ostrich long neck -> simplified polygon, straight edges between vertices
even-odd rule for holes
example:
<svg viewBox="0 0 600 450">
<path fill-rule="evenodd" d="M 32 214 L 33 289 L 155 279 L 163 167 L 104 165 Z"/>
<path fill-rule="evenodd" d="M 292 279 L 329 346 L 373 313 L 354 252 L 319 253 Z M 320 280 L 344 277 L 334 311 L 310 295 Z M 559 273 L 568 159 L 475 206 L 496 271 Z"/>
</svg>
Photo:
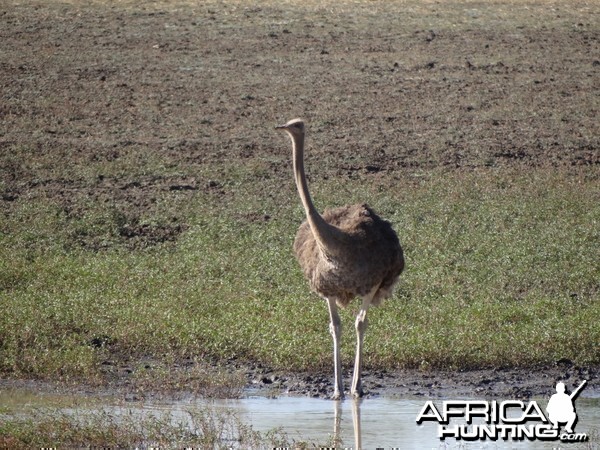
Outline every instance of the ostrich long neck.
<svg viewBox="0 0 600 450">
<path fill-rule="evenodd" d="M 304 169 L 304 136 L 292 136 L 293 148 L 293 161 L 295 181 L 311 230 L 321 249 L 329 253 L 333 252 L 335 245 L 333 245 L 333 236 L 337 230 L 326 222 L 316 209 L 313 203 L 309 192 Z"/>
</svg>

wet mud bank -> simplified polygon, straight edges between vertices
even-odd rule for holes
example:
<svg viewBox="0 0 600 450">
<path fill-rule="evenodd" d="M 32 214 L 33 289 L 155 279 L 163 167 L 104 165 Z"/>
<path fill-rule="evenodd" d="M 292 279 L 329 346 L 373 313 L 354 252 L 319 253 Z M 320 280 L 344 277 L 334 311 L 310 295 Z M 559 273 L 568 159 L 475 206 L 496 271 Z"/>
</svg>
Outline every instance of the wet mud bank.
<svg viewBox="0 0 600 450">
<path fill-rule="evenodd" d="M 545 367 L 496 369 L 423 371 L 419 370 L 364 370 L 363 375 L 365 398 L 416 398 L 420 397 L 445 399 L 478 397 L 485 398 L 523 399 L 550 395 L 558 381 L 564 382 L 569 390 L 587 379 L 587 384 L 581 393 L 582 398 L 600 398 L 600 367 L 579 367 L 567 361 L 562 361 L 552 366 Z M 157 398 L 165 399 L 198 396 L 208 398 L 241 398 L 255 396 L 273 398 L 284 396 L 323 398 L 329 398 L 333 391 L 332 374 L 323 371 L 303 372 L 285 372 L 258 365 L 241 366 L 237 364 L 227 367 L 227 371 L 232 374 L 232 378 L 223 378 L 223 385 L 214 384 L 207 388 L 190 379 L 188 384 L 181 380 L 177 386 L 161 382 L 151 383 L 147 382 L 141 383 L 128 378 L 130 371 L 121 371 L 124 375 L 102 384 L 91 385 L 81 382 L 59 382 L 11 379 L 0 379 L 0 390 L 15 389 L 26 389 L 31 392 L 38 392 L 42 395 L 49 392 L 83 396 L 113 396 L 133 401 Z M 350 369 L 344 371 L 344 379 L 347 397 L 352 373 Z M 174 369 L 173 378 L 184 379 L 180 369 Z M 233 386 L 231 379 L 238 380 Z"/>
<path fill-rule="evenodd" d="M 560 380 L 569 386 L 578 384 L 583 380 L 588 380 L 588 385 L 581 394 L 584 397 L 600 397 L 600 369 L 596 367 L 588 368 L 578 367 L 568 363 L 560 363 L 551 367 L 465 370 L 451 371 L 430 371 L 408 370 L 386 371 L 375 370 L 363 372 L 363 381 L 366 397 L 413 397 L 454 398 L 476 397 L 495 398 L 527 398 L 546 395 L 553 392 L 555 384 Z M 333 390 L 332 375 L 327 373 L 314 373 L 286 374 L 265 370 L 259 370 L 251 374 L 251 382 L 247 390 L 268 395 L 283 394 L 327 398 Z M 351 371 L 345 371 L 345 385 L 348 390 L 351 377 Z"/>
</svg>

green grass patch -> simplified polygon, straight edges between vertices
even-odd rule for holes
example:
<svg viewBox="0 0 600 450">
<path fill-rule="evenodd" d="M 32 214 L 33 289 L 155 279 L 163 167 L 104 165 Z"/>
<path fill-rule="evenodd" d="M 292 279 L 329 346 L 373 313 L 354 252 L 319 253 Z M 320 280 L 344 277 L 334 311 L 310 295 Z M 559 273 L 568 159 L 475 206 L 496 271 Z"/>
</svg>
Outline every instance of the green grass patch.
<svg viewBox="0 0 600 450">
<path fill-rule="evenodd" d="M 11 214 L 2 216 L 0 243 L 0 372 L 9 376 L 69 379 L 101 379 L 101 363 L 107 359 L 150 357 L 167 365 L 181 358 L 242 359 L 290 370 L 330 367 L 331 346 L 326 305 L 309 291 L 290 249 L 302 212 L 291 182 L 274 193 L 272 181 L 250 184 L 251 173 L 240 173 L 225 203 L 221 198 L 198 192 L 187 205 L 189 228 L 178 240 L 136 250 L 115 246 L 97 252 L 73 244 L 73 228 L 90 225 L 72 221 L 51 204 L 20 203 Z M 600 246 L 600 190 L 597 178 L 541 168 L 528 173 L 490 170 L 467 173 L 437 172 L 418 180 L 376 181 L 366 177 L 347 181 L 341 190 L 338 181 L 318 180 L 313 188 L 317 205 L 335 206 L 354 201 L 366 201 L 394 224 L 406 253 L 406 268 L 394 297 L 370 312 L 366 343 L 366 365 L 374 367 L 471 368 L 482 367 L 531 366 L 567 358 L 580 365 L 599 364 L 600 318 L 598 250 Z M 354 350 L 353 307 L 343 312 L 343 362 L 350 366 Z M 111 237 L 111 218 L 101 214 L 105 221 L 97 236 Z M 104 211 L 106 206 L 91 204 L 86 214 L 92 218 Z"/>
</svg>

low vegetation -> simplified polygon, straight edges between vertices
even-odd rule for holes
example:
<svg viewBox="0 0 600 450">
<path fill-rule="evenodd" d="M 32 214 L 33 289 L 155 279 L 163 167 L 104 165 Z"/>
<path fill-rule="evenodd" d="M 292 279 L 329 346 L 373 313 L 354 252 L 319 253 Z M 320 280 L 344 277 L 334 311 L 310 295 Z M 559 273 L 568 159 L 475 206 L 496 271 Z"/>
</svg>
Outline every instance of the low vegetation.
<svg viewBox="0 0 600 450">
<path fill-rule="evenodd" d="M 329 367 L 331 339 L 327 331 L 327 310 L 314 294 L 310 294 L 289 248 L 302 214 L 291 185 L 277 189 L 275 185 L 263 186 L 272 196 L 246 189 L 253 185 L 242 180 L 226 202 L 197 194 L 188 202 L 190 228 L 174 243 L 166 243 L 134 252 L 119 247 L 99 252 L 72 248 L 73 227 L 88 235 L 101 233 L 99 238 L 110 240 L 113 223 L 97 232 L 96 217 L 104 215 L 103 205 L 91 205 L 84 218 L 75 224 L 50 205 L 26 203 L 3 220 L 2 295 L 5 312 L 0 319 L 0 369 L 11 376 L 53 378 L 91 378 L 100 376 L 103 361 L 119 358 L 134 359 L 149 355 L 162 362 L 196 359 L 258 361 L 276 368 L 293 370 Z M 314 185 L 317 205 L 366 200 L 395 225 L 405 249 L 407 266 L 394 298 L 371 313 L 366 343 L 366 365 L 381 367 L 469 368 L 495 366 L 533 366 L 568 358 L 581 365 L 599 363 L 597 344 L 600 340 L 597 251 L 599 242 L 600 196 L 597 180 L 585 173 L 574 175 L 552 169 L 510 173 L 491 169 L 467 173 L 437 172 L 420 179 L 383 180 L 348 180 L 341 191 L 337 183 L 322 181 Z M 346 310 L 343 318 L 347 332 L 344 342 L 345 363 L 350 365 L 353 310 Z"/>
<path fill-rule="evenodd" d="M 167 448 L 172 449 L 186 447 L 221 449 L 241 448 L 256 449 L 289 446 L 300 449 L 309 447 L 305 442 L 294 440 L 277 430 L 260 434 L 231 413 L 207 410 L 203 411 L 190 411 L 185 419 L 175 419 L 168 413 L 147 413 L 141 417 L 130 413 L 118 414 L 110 413 L 100 409 L 96 410 L 78 411 L 76 415 L 59 410 L 41 409 L 25 417 L 15 418 L 0 422 L 0 448 L 22 449 L 56 447 L 65 448 L 91 448 L 95 447 L 112 448 Z"/>
</svg>

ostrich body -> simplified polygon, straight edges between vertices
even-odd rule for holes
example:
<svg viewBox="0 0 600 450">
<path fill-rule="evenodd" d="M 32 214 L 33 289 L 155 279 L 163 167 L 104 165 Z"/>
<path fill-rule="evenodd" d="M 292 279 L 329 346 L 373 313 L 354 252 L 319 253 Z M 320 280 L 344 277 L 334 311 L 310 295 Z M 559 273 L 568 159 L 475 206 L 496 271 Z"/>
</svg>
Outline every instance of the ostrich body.
<svg viewBox="0 0 600 450">
<path fill-rule="evenodd" d="M 299 227 L 294 244 L 294 252 L 312 290 L 327 300 L 330 317 L 330 332 L 333 338 L 334 350 L 334 371 L 335 383 L 333 399 L 341 399 L 344 395 L 341 367 L 340 348 L 341 323 L 337 307 L 346 307 L 354 297 L 362 297 L 362 304 L 356 318 L 357 346 L 351 390 L 351 394 L 356 397 L 362 396 L 361 370 L 364 333 L 367 327 L 367 311 L 371 305 L 376 306 L 385 298 L 390 296 L 404 266 L 403 252 L 397 237 L 389 222 L 382 219 L 366 204 L 350 205 L 328 210 L 321 216 L 316 209 L 310 197 L 304 170 L 304 123 L 298 118 L 276 128 L 286 131 L 292 140 L 294 172 L 297 187 L 307 218 Z"/>
</svg>

